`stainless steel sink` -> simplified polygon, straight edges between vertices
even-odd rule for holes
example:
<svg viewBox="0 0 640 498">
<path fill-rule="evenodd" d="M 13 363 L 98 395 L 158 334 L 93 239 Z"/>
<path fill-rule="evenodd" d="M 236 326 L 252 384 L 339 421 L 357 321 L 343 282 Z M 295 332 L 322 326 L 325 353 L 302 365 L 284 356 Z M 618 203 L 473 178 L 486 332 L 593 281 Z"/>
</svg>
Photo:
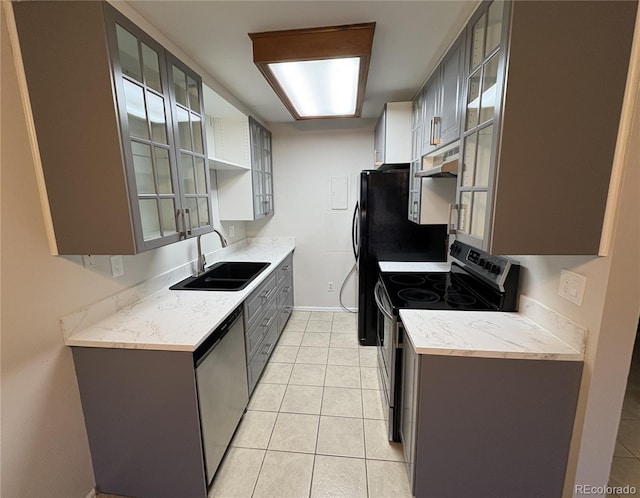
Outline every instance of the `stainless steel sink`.
<svg viewBox="0 0 640 498">
<path fill-rule="evenodd" d="M 267 262 L 220 262 L 213 265 L 202 275 L 189 277 L 170 287 L 171 290 L 232 291 L 238 291 L 243 289 L 265 269 L 271 264 Z"/>
</svg>

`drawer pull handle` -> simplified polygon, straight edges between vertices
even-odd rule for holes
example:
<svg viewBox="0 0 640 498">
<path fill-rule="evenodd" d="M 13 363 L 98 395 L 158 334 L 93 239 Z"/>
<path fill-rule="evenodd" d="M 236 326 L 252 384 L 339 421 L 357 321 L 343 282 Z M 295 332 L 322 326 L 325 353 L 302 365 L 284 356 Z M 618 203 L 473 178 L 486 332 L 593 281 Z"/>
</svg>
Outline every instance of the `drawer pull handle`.
<svg viewBox="0 0 640 498">
<path fill-rule="evenodd" d="M 287 266 L 285 266 L 281 268 L 283 272 L 284 271 L 289 271 L 290 267 L 288 264 Z"/>
<path fill-rule="evenodd" d="M 272 317 L 268 318 L 265 324 L 264 322 L 261 326 L 265 327 L 269 327 L 269 326 L 271 323 L 273 319 L 273 315 Z"/>
</svg>

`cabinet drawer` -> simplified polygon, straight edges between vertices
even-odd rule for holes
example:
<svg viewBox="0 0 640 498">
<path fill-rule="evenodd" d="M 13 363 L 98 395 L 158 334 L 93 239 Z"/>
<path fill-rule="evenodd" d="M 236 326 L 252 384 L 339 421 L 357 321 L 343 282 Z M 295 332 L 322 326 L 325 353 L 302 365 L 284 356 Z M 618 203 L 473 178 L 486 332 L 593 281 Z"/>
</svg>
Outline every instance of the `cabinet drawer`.
<svg viewBox="0 0 640 498">
<path fill-rule="evenodd" d="M 293 306 L 293 290 L 292 281 L 290 280 L 284 282 L 282 289 L 278 291 L 277 300 L 277 305 L 280 331 L 283 329 L 291 314 Z"/>
<path fill-rule="evenodd" d="M 276 287 L 276 276 L 274 271 L 245 301 L 245 321 L 247 325 L 247 330 L 251 329 L 254 323 L 256 323 L 263 312 L 269 299 L 274 295 Z"/>
<path fill-rule="evenodd" d="M 252 392 L 278 340 L 279 324 L 275 312 L 268 328 L 264 328 L 265 333 L 261 335 L 262 339 L 258 344 L 255 353 L 247 365 L 249 386 L 250 393 Z"/>
<path fill-rule="evenodd" d="M 246 338 L 247 358 L 251 359 L 256 352 L 260 343 L 267 333 L 274 321 L 277 320 L 277 300 L 275 295 L 273 295 L 265 304 L 261 313 L 259 313 L 259 319 L 255 320 L 252 326 L 246 330 Z"/>
<path fill-rule="evenodd" d="M 292 262 L 292 255 L 290 254 L 279 266 L 276 272 L 277 278 L 277 282 L 279 288 L 286 282 L 288 278 L 292 278 L 293 265 Z"/>
</svg>

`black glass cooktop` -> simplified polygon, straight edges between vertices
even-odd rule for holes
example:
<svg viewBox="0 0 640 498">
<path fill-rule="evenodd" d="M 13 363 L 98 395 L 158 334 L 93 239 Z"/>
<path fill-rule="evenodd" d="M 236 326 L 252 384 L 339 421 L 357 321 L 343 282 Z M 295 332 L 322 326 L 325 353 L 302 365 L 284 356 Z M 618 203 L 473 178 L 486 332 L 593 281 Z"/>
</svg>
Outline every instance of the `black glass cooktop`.
<svg viewBox="0 0 640 498">
<path fill-rule="evenodd" d="M 471 311 L 496 310 L 496 306 L 492 304 L 464 282 L 460 277 L 448 272 L 410 273 L 397 273 L 383 272 L 381 276 L 383 284 L 393 307 L 395 311 L 402 308 L 441 310 L 467 310 Z"/>
</svg>

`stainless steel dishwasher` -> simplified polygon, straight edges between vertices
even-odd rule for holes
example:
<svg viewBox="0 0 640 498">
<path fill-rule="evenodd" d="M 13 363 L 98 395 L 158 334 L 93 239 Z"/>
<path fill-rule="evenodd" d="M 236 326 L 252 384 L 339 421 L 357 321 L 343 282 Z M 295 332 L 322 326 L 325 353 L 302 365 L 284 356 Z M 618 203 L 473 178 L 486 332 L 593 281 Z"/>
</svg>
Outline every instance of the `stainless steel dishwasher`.
<svg viewBox="0 0 640 498">
<path fill-rule="evenodd" d="M 242 306 L 238 306 L 225 320 L 203 343 L 196 351 L 194 356 L 202 437 L 204 452 L 207 484 L 210 484 L 220 463 L 248 403 L 248 391 Z"/>
</svg>

